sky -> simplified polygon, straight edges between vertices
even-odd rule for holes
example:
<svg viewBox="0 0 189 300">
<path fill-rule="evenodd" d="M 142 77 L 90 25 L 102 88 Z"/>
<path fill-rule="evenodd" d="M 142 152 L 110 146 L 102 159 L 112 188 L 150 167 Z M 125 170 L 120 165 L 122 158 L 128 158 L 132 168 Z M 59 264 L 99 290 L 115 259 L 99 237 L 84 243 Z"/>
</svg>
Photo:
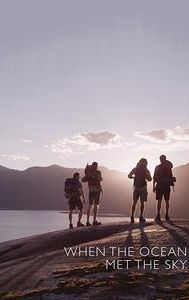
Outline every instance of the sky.
<svg viewBox="0 0 189 300">
<path fill-rule="evenodd" d="M 189 20 L 188 16 L 189 1 L 185 0 L 53 0 L 0 0 L 0 133 L 0 165 L 22 170 L 35 165 L 44 166 L 55 164 L 67 167 L 84 167 L 87 162 L 98 161 L 100 165 L 124 171 L 130 171 L 141 157 L 147 157 L 151 171 L 159 161 L 159 156 L 164 153 L 177 166 L 189 162 L 189 38 Z"/>
</svg>

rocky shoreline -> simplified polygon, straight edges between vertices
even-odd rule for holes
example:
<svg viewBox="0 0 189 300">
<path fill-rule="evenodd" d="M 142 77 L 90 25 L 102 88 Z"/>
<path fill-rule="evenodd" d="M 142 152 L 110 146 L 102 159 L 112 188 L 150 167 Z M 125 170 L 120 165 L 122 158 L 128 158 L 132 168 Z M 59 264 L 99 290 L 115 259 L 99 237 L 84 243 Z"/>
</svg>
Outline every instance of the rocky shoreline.
<svg viewBox="0 0 189 300">
<path fill-rule="evenodd" d="M 158 224 L 151 222 L 141 226 L 140 224 L 131 225 L 125 222 L 106 224 L 97 227 L 85 228 L 77 228 L 73 230 L 62 230 L 7 242 L 0 244 L 0 299 L 50 300 L 65 299 L 110 299 L 148 299 L 173 299 L 184 300 L 189 299 L 188 253 L 189 245 L 189 221 L 176 220 L 171 225 L 165 222 Z M 75 250 L 78 246 L 82 249 L 106 249 L 106 255 L 80 255 L 76 251 L 75 255 L 67 255 L 65 249 L 71 249 Z M 179 254 L 174 252 L 155 255 L 151 252 L 142 258 L 138 251 L 142 246 L 145 251 L 152 248 L 156 250 L 163 247 L 167 249 L 181 249 Z M 112 249 L 118 247 L 123 250 L 129 248 L 134 251 L 132 255 L 122 252 L 119 258 L 117 252 L 111 253 Z M 141 260 L 141 265 L 146 263 L 146 268 L 137 268 L 137 260 Z M 166 270 L 166 260 L 170 262 L 171 267 Z M 107 260 L 111 262 L 106 269 Z M 181 263 L 186 260 L 183 269 Z M 158 268 L 153 267 L 155 263 L 157 267 L 158 260 Z M 183 251 L 187 248 L 187 254 Z M 127 264 L 129 259 L 129 268 Z"/>
</svg>

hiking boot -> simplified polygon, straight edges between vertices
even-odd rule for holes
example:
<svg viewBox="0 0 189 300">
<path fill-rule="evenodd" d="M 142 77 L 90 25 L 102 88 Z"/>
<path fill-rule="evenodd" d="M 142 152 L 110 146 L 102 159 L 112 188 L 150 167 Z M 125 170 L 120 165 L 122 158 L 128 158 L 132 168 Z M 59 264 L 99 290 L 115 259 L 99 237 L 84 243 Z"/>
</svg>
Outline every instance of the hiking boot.
<svg viewBox="0 0 189 300">
<path fill-rule="evenodd" d="M 93 222 L 93 226 L 98 226 L 102 224 L 101 222 L 95 221 Z"/>
<path fill-rule="evenodd" d="M 168 214 L 165 215 L 165 219 L 167 222 L 171 222 L 171 220 Z"/>
<path fill-rule="evenodd" d="M 155 222 L 160 223 L 161 222 L 161 218 L 160 215 L 157 215 L 155 219 Z"/>
<path fill-rule="evenodd" d="M 88 227 L 92 225 L 91 224 L 90 222 L 86 222 L 86 226 Z"/>
<path fill-rule="evenodd" d="M 134 222 L 134 217 L 131 217 L 131 219 L 130 223 L 133 224 Z"/>
<path fill-rule="evenodd" d="M 146 220 L 142 215 L 139 219 L 140 223 L 145 223 L 146 221 Z"/>
<path fill-rule="evenodd" d="M 71 229 L 73 229 L 73 224 L 70 224 L 69 227 Z"/>
<path fill-rule="evenodd" d="M 85 225 L 83 223 L 79 222 L 77 223 L 77 227 L 84 227 Z"/>
</svg>

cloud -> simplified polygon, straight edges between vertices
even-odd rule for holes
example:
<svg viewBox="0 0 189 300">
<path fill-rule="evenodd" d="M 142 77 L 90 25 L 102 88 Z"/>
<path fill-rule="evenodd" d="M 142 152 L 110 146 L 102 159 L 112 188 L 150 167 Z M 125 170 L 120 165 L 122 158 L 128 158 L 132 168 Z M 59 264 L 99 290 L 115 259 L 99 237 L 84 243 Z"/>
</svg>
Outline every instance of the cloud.
<svg viewBox="0 0 189 300">
<path fill-rule="evenodd" d="M 21 138 L 19 141 L 21 143 L 27 143 L 28 144 L 34 142 L 30 139 Z"/>
<path fill-rule="evenodd" d="M 150 131 L 144 132 L 139 132 L 135 133 L 135 136 L 140 138 L 147 142 L 140 143 L 135 147 L 134 151 L 147 151 L 149 150 L 165 152 L 174 152 L 185 151 L 189 149 L 189 125 L 185 125 L 187 126 L 178 126 L 172 129 L 158 129 Z"/>
<path fill-rule="evenodd" d="M 170 137 L 170 139 L 177 141 L 189 141 L 189 125 L 188 125 L 184 127 L 177 126 L 175 129 L 171 130 L 173 131 L 169 130 L 168 129 L 168 133 Z"/>
<path fill-rule="evenodd" d="M 135 136 L 149 141 L 152 143 L 164 144 L 165 143 L 185 142 L 189 142 L 189 125 L 187 125 L 184 127 L 178 126 L 172 129 L 159 129 L 146 132 L 137 132 L 136 131 Z"/>
<path fill-rule="evenodd" d="M 167 138 L 166 131 L 162 129 L 158 130 L 154 130 L 147 132 L 136 132 L 135 135 L 137 137 L 145 139 L 152 142 L 158 142 L 156 143 L 162 142 L 160 143 L 165 142 L 167 142 Z"/>
<path fill-rule="evenodd" d="M 102 131 L 104 132 L 90 133 L 82 133 L 81 136 L 85 137 L 88 142 L 97 144 L 103 146 L 101 145 L 114 144 L 118 144 L 116 143 L 120 141 L 120 136 L 116 133 L 109 131 Z"/>
<path fill-rule="evenodd" d="M 0 159 L 5 160 L 10 160 L 14 161 L 21 160 L 28 161 L 30 160 L 29 156 L 22 155 L 6 154 L 1 154 L 0 157 Z"/>
<path fill-rule="evenodd" d="M 82 153 L 86 151 L 96 151 L 100 149 L 109 149 L 114 148 L 121 147 L 121 136 L 117 133 L 109 131 L 103 131 L 99 132 L 95 132 L 97 133 L 92 132 L 88 133 L 80 133 L 73 136 L 69 138 L 63 138 L 52 142 L 50 146 L 49 145 L 45 145 L 46 148 L 49 148 L 54 152 L 71 154 L 78 153 Z"/>
</svg>

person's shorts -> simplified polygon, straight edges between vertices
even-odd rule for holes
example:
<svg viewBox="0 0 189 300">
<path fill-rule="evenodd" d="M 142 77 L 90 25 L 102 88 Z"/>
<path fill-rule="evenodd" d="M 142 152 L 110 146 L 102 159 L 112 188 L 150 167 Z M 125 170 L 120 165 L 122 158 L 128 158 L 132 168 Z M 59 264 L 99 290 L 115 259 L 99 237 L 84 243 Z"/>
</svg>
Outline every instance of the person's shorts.
<svg viewBox="0 0 189 300">
<path fill-rule="evenodd" d="M 68 202 L 70 210 L 75 210 L 77 207 L 79 210 L 83 209 L 83 204 L 80 197 L 74 197 L 70 198 Z"/>
<path fill-rule="evenodd" d="M 89 191 L 89 204 L 97 204 L 98 205 L 99 204 L 100 196 L 100 191 Z"/>
<path fill-rule="evenodd" d="M 140 199 L 141 202 L 146 202 L 147 200 L 147 198 L 148 194 L 147 189 L 137 189 L 135 188 L 133 192 L 133 201 L 136 202 Z"/>
<path fill-rule="evenodd" d="M 162 200 L 164 196 L 164 198 L 165 200 L 169 200 L 170 198 L 170 190 L 171 192 L 170 186 L 156 186 L 156 200 Z"/>
</svg>

